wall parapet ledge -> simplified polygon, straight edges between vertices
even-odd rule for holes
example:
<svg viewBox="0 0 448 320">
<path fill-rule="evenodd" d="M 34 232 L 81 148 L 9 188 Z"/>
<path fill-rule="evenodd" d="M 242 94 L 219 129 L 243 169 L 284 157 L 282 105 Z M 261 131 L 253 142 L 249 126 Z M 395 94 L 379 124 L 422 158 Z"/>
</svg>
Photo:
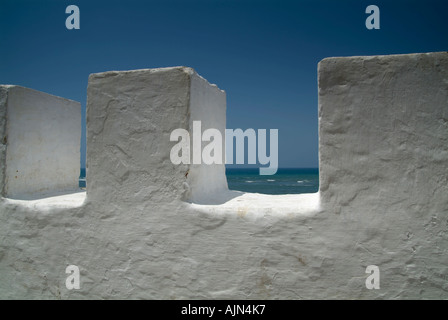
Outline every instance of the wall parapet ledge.
<svg viewBox="0 0 448 320">
<path fill-rule="evenodd" d="M 89 78 L 87 116 L 87 179 L 88 201 L 64 208 L 64 201 L 82 199 L 83 193 L 36 200 L 0 198 L 0 299 L 13 299 L 267 299 L 446 299 L 448 295 L 447 279 L 448 269 L 448 170 L 448 52 L 389 56 L 329 58 L 319 63 L 319 155 L 320 192 L 313 194 L 272 196 L 228 191 L 223 167 L 173 165 L 170 160 L 170 132 L 177 128 L 191 129 L 191 120 L 204 120 L 204 127 L 225 128 L 225 93 L 209 84 L 188 67 L 95 74 Z M 81 284 L 80 290 L 67 290 L 65 268 L 70 265 L 80 266 Z M 381 273 L 379 290 L 366 289 L 367 269 L 374 264 Z M 0 135 L 5 128 L 5 87 L 0 87 Z M 0 162 L 5 165 L 5 145 L 0 145 Z"/>
</svg>

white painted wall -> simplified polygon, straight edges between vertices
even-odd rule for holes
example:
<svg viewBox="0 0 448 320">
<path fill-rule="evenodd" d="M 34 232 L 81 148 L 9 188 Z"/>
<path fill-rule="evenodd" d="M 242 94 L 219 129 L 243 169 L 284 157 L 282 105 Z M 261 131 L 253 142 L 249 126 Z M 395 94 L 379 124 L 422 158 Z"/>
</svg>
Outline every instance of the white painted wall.
<svg viewBox="0 0 448 320">
<path fill-rule="evenodd" d="M 188 167 L 184 165 L 174 166 L 170 160 L 170 148 L 175 144 L 170 142 L 171 131 L 177 128 L 188 128 L 189 89 L 191 69 L 187 68 L 140 70 L 94 74 L 89 77 L 87 104 L 87 142 L 86 176 L 88 200 L 92 202 L 125 203 L 163 203 L 181 199 L 185 192 L 183 184 Z"/>
<path fill-rule="evenodd" d="M 214 204 L 221 203 L 227 199 L 223 194 L 228 194 L 227 180 L 225 174 L 225 139 L 226 117 L 226 97 L 225 92 L 221 90 L 215 85 L 211 85 L 204 79 L 194 72 L 191 77 L 190 92 L 189 128 L 191 143 L 193 143 L 193 121 L 201 121 L 202 132 L 211 128 L 220 130 L 222 141 L 221 147 L 222 151 L 221 164 L 213 164 L 209 165 L 197 164 L 190 164 L 189 173 L 187 177 L 188 191 L 186 195 L 186 200 L 197 203 L 210 204 Z M 209 142 L 202 142 L 202 148 L 209 144 Z M 191 151 L 194 151 L 192 146 Z"/>
<path fill-rule="evenodd" d="M 265 196 L 256 194 L 232 195 L 233 199 L 220 205 L 183 202 L 186 166 L 171 166 L 169 160 L 169 134 L 173 128 L 189 128 L 190 115 L 194 114 L 191 79 L 196 76 L 191 69 L 182 68 L 103 73 L 91 76 L 88 91 L 88 200 L 82 205 L 79 194 L 64 198 L 67 204 L 64 210 L 59 206 L 61 199 L 41 200 L 25 202 L 3 198 L 0 204 L 0 284 L 0 298 L 110 298 L 181 299 L 185 298 L 284 299 L 393 299 L 448 298 L 448 172 L 448 53 L 434 53 L 397 56 L 330 58 L 319 63 L 319 115 L 320 193 L 308 195 Z M 81 272 L 81 290 L 68 291 L 65 287 L 65 267 L 70 264 L 79 265 Z M 380 290 L 368 290 L 365 285 L 367 265 L 377 265 L 380 270 Z M 207 97 L 221 94 L 204 83 L 198 89 Z"/>
<path fill-rule="evenodd" d="M 227 190 L 224 164 L 207 166 L 186 164 L 174 165 L 170 159 L 170 150 L 177 142 L 170 142 L 170 135 L 173 130 L 181 128 L 189 131 L 191 144 L 193 143 L 192 124 L 194 120 L 202 122 L 202 130 L 209 128 L 220 129 L 224 138 L 226 104 L 225 93 L 196 74 L 191 68 L 181 67 L 148 69 L 120 72 L 109 72 L 91 75 L 89 79 L 87 111 L 87 140 L 87 189 L 89 201 L 95 201 L 143 203 L 147 201 L 161 204 L 175 200 L 200 201 L 212 201 L 214 196 Z"/>
<path fill-rule="evenodd" d="M 12 198 L 17 198 L 21 199 L 33 197 L 39 194 L 77 189 L 80 170 L 81 103 L 18 86 L 2 86 L 0 92 L 2 97 L 0 98 L 2 113 L 1 118 L 2 144 L 3 162 L 2 160 L 3 190 L 2 195 Z"/>
</svg>

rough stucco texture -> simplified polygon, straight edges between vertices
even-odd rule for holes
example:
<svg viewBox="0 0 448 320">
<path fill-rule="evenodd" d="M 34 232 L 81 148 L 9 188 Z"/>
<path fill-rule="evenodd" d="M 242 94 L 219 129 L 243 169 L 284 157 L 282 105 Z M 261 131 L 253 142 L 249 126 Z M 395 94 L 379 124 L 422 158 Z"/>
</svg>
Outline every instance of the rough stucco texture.
<svg viewBox="0 0 448 320">
<path fill-rule="evenodd" d="M 192 121 L 202 121 L 202 130 L 209 128 L 217 128 L 224 137 L 226 104 L 225 93 L 196 74 L 193 69 L 184 67 L 148 69 L 120 72 L 109 72 L 91 75 L 89 79 L 87 110 L 87 155 L 87 189 L 89 201 L 125 202 L 142 203 L 149 201 L 161 204 L 181 200 L 205 200 L 220 192 L 227 190 L 224 165 L 212 165 L 208 166 L 183 164 L 175 165 L 170 161 L 170 151 L 176 142 L 170 142 L 170 135 L 172 131 L 179 128 L 187 130 L 190 134 L 190 141 L 193 142 Z"/>
<path fill-rule="evenodd" d="M 2 162 L 2 195 L 12 198 L 26 198 L 33 194 L 76 189 L 78 184 L 80 162 L 81 112 L 80 103 L 19 86 L 1 86 L 0 93 L 0 126 Z"/>
<path fill-rule="evenodd" d="M 2 198 L 0 221 L 0 298 L 109 299 L 115 298 L 178 299 L 188 298 L 281 299 L 391 299 L 448 298 L 448 178 L 446 169 L 448 161 L 448 53 L 324 59 L 319 65 L 319 139 L 320 161 L 320 207 L 306 214 L 290 204 L 286 215 L 277 215 L 275 208 L 282 207 L 281 198 L 259 214 L 236 207 L 234 212 L 220 211 L 221 205 L 203 207 L 183 201 L 186 166 L 169 166 L 169 133 L 175 128 L 189 128 L 188 107 L 191 71 L 177 68 L 158 71 L 158 76 L 149 81 L 147 72 L 140 71 L 94 75 L 89 79 L 88 98 L 88 192 L 86 202 L 79 207 L 65 208 L 23 206 Z M 65 287 L 65 267 L 72 264 L 79 266 L 81 273 L 81 289 L 69 291 Z M 377 265 L 380 271 L 380 289 L 367 290 L 365 269 L 370 265 Z M 131 105 L 141 106 L 146 101 L 147 109 L 132 110 Z"/>
</svg>

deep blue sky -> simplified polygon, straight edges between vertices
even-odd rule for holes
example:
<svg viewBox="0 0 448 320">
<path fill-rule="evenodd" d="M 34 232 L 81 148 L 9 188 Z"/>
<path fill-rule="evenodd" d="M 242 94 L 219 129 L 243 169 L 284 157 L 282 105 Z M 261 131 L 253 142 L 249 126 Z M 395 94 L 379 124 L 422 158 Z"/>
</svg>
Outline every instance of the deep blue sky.
<svg viewBox="0 0 448 320">
<path fill-rule="evenodd" d="M 192 67 L 201 75 L 227 92 L 227 128 L 279 128 L 279 163 L 281 167 L 318 167 L 317 64 L 324 57 L 338 56 L 389 54 L 439 51 L 448 51 L 448 1 L 364 1 L 360 0 L 304 1 L 187 0 L 179 1 L 61 1 L 10 1 L 0 0 L 0 83 L 21 85 L 81 102 L 84 121 L 88 74 L 96 72 L 185 65 Z M 365 8 L 371 4 L 378 5 L 381 13 L 381 30 L 367 30 L 365 26 Z M 67 30 L 65 8 L 71 4 L 79 5 L 81 15 L 81 30 Z M 85 156 L 83 141 L 82 162 Z"/>
</svg>

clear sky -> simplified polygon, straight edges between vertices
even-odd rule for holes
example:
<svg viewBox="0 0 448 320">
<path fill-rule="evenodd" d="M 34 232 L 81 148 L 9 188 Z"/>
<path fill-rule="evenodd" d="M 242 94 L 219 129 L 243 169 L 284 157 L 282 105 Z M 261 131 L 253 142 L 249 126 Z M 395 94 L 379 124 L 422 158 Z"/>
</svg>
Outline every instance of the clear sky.
<svg viewBox="0 0 448 320">
<path fill-rule="evenodd" d="M 215 83 L 227 93 L 227 128 L 252 128 L 279 129 L 279 167 L 318 167 L 317 64 L 323 58 L 333 56 L 392 54 L 439 51 L 448 51 L 448 0 L 403 1 L 349 0 L 280 1 L 217 0 L 149 1 L 128 0 L 116 1 L 80 1 L 46 0 L 40 1 L 0 0 L 0 83 L 21 85 L 81 102 L 85 121 L 86 88 L 89 74 L 103 71 L 178 66 L 182 65 L 192 67 L 211 83 Z M 380 8 L 380 30 L 369 30 L 365 27 L 366 7 L 372 3 Z M 67 30 L 65 26 L 67 15 L 64 10 L 71 3 L 80 8 L 80 30 Z M 85 162 L 85 142 L 83 141 L 81 164 Z M 83 140 L 85 139 L 85 127 L 83 123 Z"/>
</svg>

